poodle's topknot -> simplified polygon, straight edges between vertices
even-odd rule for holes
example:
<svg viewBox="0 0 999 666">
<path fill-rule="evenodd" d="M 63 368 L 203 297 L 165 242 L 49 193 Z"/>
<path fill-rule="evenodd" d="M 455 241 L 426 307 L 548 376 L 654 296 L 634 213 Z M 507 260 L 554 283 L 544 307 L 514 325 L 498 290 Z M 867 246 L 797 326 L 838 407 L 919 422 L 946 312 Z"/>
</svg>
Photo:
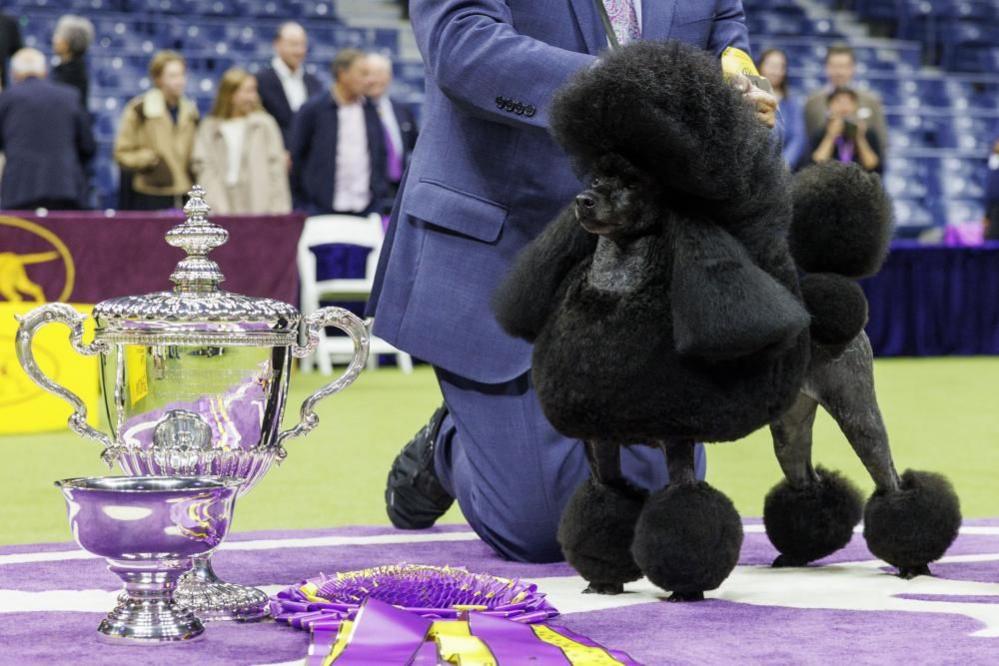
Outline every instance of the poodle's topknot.
<svg viewBox="0 0 999 666">
<path fill-rule="evenodd" d="M 698 48 L 678 42 L 637 42 L 605 56 L 592 67 L 577 74 L 554 98 L 551 113 L 552 133 L 582 172 L 591 174 L 602 156 L 616 152 L 640 169 L 658 177 L 665 187 L 697 197 L 715 200 L 740 199 L 753 190 L 755 175 L 747 166 L 760 159 L 770 138 L 767 129 L 757 122 L 752 109 L 741 100 L 740 94 L 724 81 L 718 60 Z"/>
<path fill-rule="evenodd" d="M 853 163 L 829 162 L 807 168 L 795 176 L 793 187 L 793 218 L 789 239 L 790 249 L 797 264 L 803 271 L 813 273 L 833 273 L 857 279 L 875 274 L 880 268 L 887 254 L 892 232 L 892 214 L 891 203 L 877 175 L 866 172 Z"/>
</svg>

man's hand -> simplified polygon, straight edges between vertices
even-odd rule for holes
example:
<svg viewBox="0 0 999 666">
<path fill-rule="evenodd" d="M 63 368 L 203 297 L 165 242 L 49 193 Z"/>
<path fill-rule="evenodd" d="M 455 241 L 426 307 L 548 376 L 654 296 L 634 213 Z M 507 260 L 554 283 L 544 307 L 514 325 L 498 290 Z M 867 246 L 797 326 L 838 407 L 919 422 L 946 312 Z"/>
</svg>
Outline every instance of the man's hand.
<svg viewBox="0 0 999 666">
<path fill-rule="evenodd" d="M 844 133 L 845 126 L 845 122 L 842 117 L 833 116 L 828 119 L 826 127 L 826 137 L 834 139 L 840 136 Z"/>
<path fill-rule="evenodd" d="M 769 128 L 773 128 L 776 123 L 776 115 L 778 103 L 774 95 L 754 85 L 750 79 L 741 73 L 732 78 L 732 85 L 742 94 L 744 101 L 754 108 L 758 120 Z"/>
</svg>

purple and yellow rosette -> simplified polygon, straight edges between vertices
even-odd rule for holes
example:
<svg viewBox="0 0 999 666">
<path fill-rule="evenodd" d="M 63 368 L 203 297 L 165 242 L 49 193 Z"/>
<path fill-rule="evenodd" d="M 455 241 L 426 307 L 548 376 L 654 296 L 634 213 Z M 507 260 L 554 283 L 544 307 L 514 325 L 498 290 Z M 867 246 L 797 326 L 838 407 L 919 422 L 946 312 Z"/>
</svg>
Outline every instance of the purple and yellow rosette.
<svg viewBox="0 0 999 666">
<path fill-rule="evenodd" d="M 354 620 L 343 620 L 338 630 L 314 628 L 307 666 L 373 666 L 381 664 L 397 666 L 437 666 L 441 664 L 454 664 L 458 666 L 519 666 L 528 662 L 533 666 L 639 666 L 627 653 L 609 649 L 564 627 L 555 627 L 540 623 L 527 624 L 476 611 L 467 612 L 462 619 L 434 620 L 396 607 L 369 597 L 361 606 Z"/>
<path fill-rule="evenodd" d="M 458 619 L 464 612 L 473 611 L 522 623 L 538 623 L 557 616 L 558 612 L 538 590 L 537 586 L 517 580 L 470 572 L 460 567 L 400 564 L 382 566 L 307 579 L 280 592 L 271 599 L 271 614 L 277 620 L 299 629 L 316 630 L 336 630 L 344 620 L 354 620 L 363 601 L 372 598 L 429 619 Z"/>
</svg>

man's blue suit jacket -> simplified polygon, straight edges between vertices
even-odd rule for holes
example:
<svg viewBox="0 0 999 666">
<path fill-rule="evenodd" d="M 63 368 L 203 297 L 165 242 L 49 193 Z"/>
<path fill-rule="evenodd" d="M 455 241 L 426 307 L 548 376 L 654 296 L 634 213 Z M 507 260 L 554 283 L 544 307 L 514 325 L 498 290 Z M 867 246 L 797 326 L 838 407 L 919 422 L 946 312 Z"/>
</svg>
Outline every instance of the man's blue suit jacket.
<svg viewBox="0 0 999 666">
<path fill-rule="evenodd" d="M 404 350 L 450 372 L 483 383 L 503 383 L 524 374 L 531 365 L 531 345 L 503 333 L 490 309 L 491 296 L 516 256 L 582 188 L 565 155 L 548 133 L 548 110 L 554 92 L 575 72 L 590 65 L 608 43 L 593 0 L 412 0 L 410 17 L 426 69 L 426 96 L 423 127 L 393 212 L 394 218 L 383 251 L 370 308 L 375 314 L 374 333 Z M 684 1 L 642 0 L 643 39 L 656 40 L 677 39 L 719 54 L 729 45 L 750 51 L 741 0 Z"/>
</svg>

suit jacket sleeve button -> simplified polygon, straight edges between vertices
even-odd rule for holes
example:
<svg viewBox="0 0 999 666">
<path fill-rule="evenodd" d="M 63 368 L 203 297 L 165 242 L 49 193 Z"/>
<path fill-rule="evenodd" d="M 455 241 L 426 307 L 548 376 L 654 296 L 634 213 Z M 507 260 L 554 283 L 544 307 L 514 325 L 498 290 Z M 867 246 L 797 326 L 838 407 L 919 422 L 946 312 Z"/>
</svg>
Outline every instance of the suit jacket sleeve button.
<svg viewBox="0 0 999 666">
<path fill-rule="evenodd" d="M 527 106 L 524 111 L 525 115 L 528 117 L 532 117 L 535 115 L 536 111 L 536 107 L 533 105 L 527 105 Z"/>
<path fill-rule="evenodd" d="M 495 97 L 495 102 L 498 108 L 503 109 L 506 101 L 504 97 L 500 96 Z"/>
</svg>

